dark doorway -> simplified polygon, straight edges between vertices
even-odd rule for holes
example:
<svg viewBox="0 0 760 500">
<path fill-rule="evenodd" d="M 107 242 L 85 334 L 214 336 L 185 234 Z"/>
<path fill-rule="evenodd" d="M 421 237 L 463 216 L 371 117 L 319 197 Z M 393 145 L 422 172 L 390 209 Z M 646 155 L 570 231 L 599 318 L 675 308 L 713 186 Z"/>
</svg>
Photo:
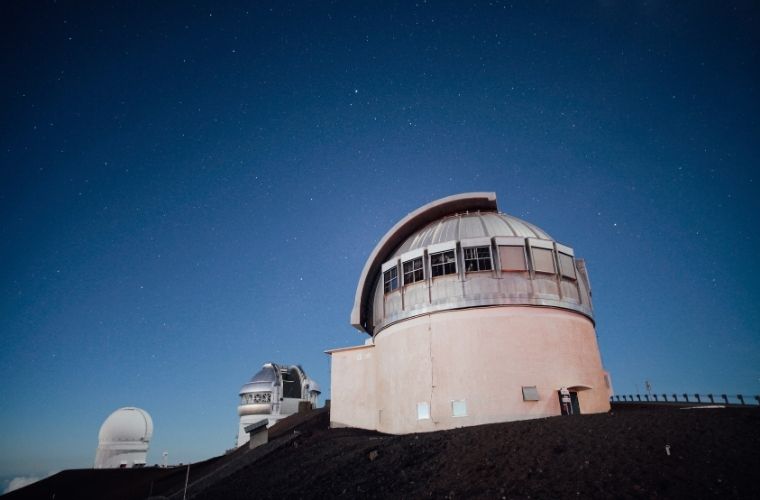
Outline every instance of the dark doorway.
<svg viewBox="0 0 760 500">
<path fill-rule="evenodd" d="M 577 393 L 577 391 L 569 391 L 570 397 L 570 405 L 568 409 L 563 405 L 561 391 L 557 391 L 558 396 L 560 404 L 561 414 L 564 415 L 577 415 L 581 414 Z"/>
<path fill-rule="evenodd" d="M 577 415 L 581 414 L 577 393 L 576 391 L 570 391 L 572 409 L 573 415 Z"/>
<path fill-rule="evenodd" d="M 283 374 L 283 396 L 286 398 L 292 398 L 301 399 L 301 378 L 298 372 L 295 368 L 292 368 Z"/>
</svg>

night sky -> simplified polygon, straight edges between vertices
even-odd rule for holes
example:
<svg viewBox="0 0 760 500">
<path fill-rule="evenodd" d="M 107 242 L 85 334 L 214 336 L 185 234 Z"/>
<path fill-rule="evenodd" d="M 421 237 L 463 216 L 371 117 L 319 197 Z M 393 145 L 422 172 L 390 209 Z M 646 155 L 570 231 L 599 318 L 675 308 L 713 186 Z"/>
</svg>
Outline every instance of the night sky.
<svg viewBox="0 0 760 500">
<path fill-rule="evenodd" d="M 721 2 L 640 3 L 603 1 L 511 4 L 502 2 L 312 2 L 287 6 L 278 1 L 226 7 L 146 2 L 17 2 L 1 3 L 0 127 L 0 476 L 41 475 L 67 468 L 92 466 L 100 424 L 116 407 L 139 406 L 151 413 L 156 428 L 147 462 L 158 463 L 165 449 L 174 463 L 205 459 L 233 446 L 237 430 L 238 389 L 267 361 L 301 364 L 329 398 L 329 361 L 324 349 L 360 344 L 366 338 L 348 324 L 360 270 L 377 241 L 406 213 L 443 196 L 472 191 L 496 191 L 500 209 L 536 224 L 588 262 L 602 358 L 618 393 L 642 392 L 647 379 L 655 392 L 760 394 L 759 195 L 758 4 Z"/>
</svg>

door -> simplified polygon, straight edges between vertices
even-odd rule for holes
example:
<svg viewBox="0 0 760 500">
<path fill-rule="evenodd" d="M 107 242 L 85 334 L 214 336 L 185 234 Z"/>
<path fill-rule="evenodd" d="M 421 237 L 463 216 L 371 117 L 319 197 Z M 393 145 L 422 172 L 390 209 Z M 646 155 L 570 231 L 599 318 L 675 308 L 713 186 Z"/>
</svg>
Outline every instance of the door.
<svg viewBox="0 0 760 500">
<path fill-rule="evenodd" d="M 560 404 L 561 414 L 564 415 L 576 415 L 581 414 L 577 393 L 577 391 L 569 391 L 570 400 L 570 404 L 568 405 L 563 404 L 561 391 L 557 391 L 558 396 Z"/>
<path fill-rule="evenodd" d="M 575 391 L 570 391 L 571 402 L 572 410 L 572 414 L 576 415 L 580 415 L 581 413 L 578 399 L 577 392 Z"/>
</svg>

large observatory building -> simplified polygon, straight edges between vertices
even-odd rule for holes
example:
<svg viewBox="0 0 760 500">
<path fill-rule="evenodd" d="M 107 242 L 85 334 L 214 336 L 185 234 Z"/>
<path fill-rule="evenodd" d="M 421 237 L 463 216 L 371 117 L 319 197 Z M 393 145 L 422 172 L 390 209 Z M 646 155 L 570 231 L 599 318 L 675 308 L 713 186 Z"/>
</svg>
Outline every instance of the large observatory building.
<svg viewBox="0 0 760 500">
<path fill-rule="evenodd" d="M 101 426 L 99 433 L 99 444 L 97 449 L 94 467 L 98 469 L 103 468 L 128 468 L 145 466 L 149 443 L 153 433 L 153 423 L 149 414 L 143 409 L 132 407 L 123 407 L 110 414 Z"/>
<path fill-rule="evenodd" d="M 553 239 L 543 230 L 522 220 L 498 211 L 495 193 L 467 193 L 438 200 L 422 207 L 403 218 L 381 239 L 367 260 L 359 280 L 351 317 L 353 326 L 370 336 L 363 345 L 331 350 L 331 425 L 357 427 L 398 434 L 559 415 L 563 412 L 592 413 L 609 411 L 610 380 L 602 365 L 596 337 L 589 280 L 584 260 L 577 259 L 572 248 Z M 572 404 L 562 405 L 561 390 L 572 398 Z"/>
</svg>

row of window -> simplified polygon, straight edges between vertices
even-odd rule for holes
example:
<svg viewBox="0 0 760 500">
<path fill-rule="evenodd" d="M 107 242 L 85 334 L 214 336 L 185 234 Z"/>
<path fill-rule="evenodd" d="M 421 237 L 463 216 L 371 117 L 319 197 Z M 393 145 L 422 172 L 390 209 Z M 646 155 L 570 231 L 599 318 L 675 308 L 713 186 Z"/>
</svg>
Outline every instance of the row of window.
<svg viewBox="0 0 760 500">
<path fill-rule="evenodd" d="M 271 403 L 272 399 L 272 392 L 258 392 L 256 393 L 246 393 L 242 395 L 241 400 L 242 405 L 250 404 L 267 403 Z"/>
<path fill-rule="evenodd" d="M 562 276 L 572 279 L 576 278 L 574 260 L 571 255 L 561 252 L 556 252 L 557 260 L 553 249 L 533 247 L 532 252 L 533 271 L 541 273 L 552 274 L 557 274 L 557 261 Z M 388 293 L 397 289 L 402 285 L 406 285 L 425 280 L 425 272 L 422 256 L 402 262 L 403 283 L 399 283 L 398 266 L 394 266 L 383 273 L 384 291 Z M 491 250 L 491 246 L 480 246 L 464 248 L 464 265 L 466 273 L 488 271 L 493 270 Z M 498 248 L 501 271 L 528 271 L 528 264 L 524 246 L 500 246 Z M 430 264 L 430 272 L 433 278 L 457 273 L 457 262 L 455 249 L 429 254 Z"/>
</svg>

